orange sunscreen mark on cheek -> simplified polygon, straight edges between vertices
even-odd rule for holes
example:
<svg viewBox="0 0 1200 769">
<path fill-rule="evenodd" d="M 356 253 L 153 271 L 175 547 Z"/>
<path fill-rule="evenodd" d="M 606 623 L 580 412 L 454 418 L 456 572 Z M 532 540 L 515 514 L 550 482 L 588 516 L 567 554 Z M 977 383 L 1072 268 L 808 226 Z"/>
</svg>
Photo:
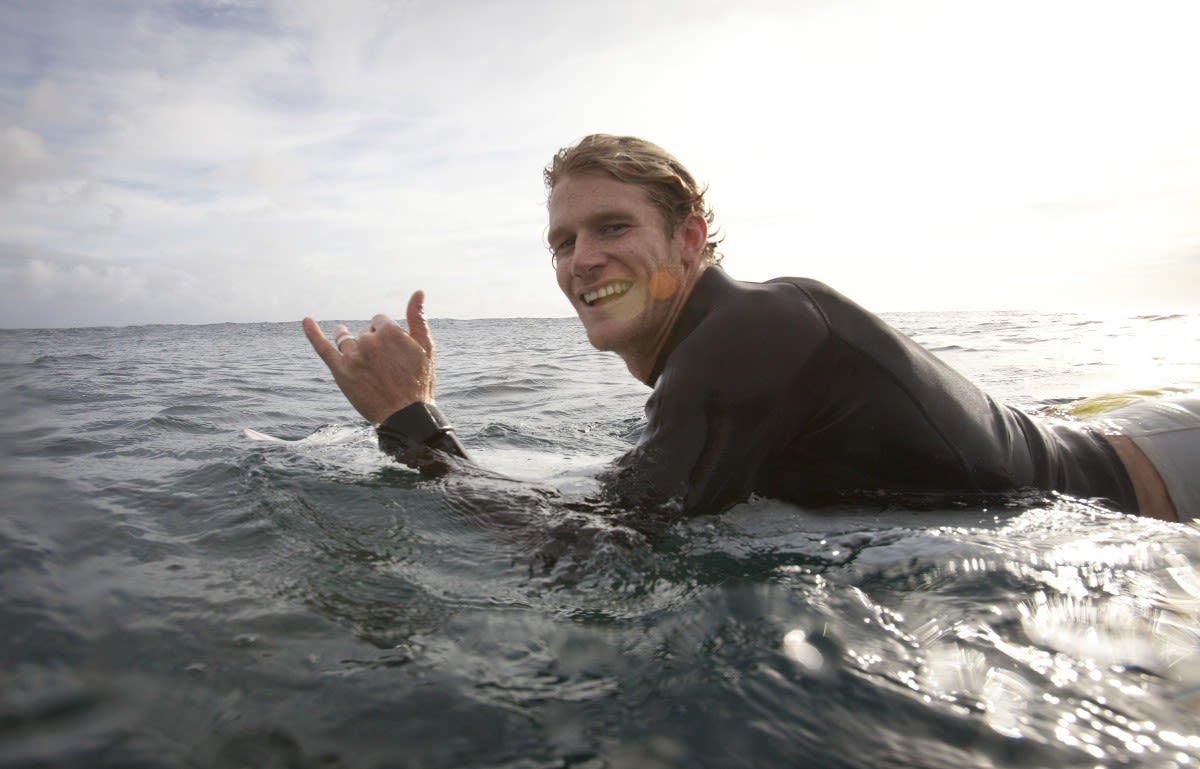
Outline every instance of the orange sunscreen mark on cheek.
<svg viewBox="0 0 1200 769">
<path fill-rule="evenodd" d="M 664 271 L 660 271 L 653 274 L 650 278 L 648 285 L 650 294 L 656 299 L 665 299 L 671 297 L 678 291 L 679 285 L 675 277 Z"/>
</svg>

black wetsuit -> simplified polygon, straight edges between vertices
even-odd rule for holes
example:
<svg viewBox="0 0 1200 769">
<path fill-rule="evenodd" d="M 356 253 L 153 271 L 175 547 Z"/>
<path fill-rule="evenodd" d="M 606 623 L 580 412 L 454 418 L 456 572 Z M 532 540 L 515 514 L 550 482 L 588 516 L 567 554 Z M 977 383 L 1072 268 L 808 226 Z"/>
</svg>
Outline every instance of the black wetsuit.
<svg viewBox="0 0 1200 769">
<path fill-rule="evenodd" d="M 660 506 L 671 501 L 682 514 L 717 512 L 754 494 L 809 505 L 882 495 L 968 497 L 1034 489 L 1107 500 L 1126 513 L 1138 511 L 1132 485 L 1115 451 L 1100 435 L 1074 425 L 1043 423 L 992 399 L 926 350 L 829 287 L 808 278 L 781 278 L 764 283 L 735 282 L 717 267 L 701 274 L 649 379 L 654 391 L 646 405 L 647 425 L 637 446 L 619 459 L 605 486 L 625 504 Z M 424 445 L 466 456 L 442 416 L 429 407 L 419 404 L 396 414 L 380 428 L 381 447 L 412 465 L 435 472 L 442 467 Z"/>
</svg>

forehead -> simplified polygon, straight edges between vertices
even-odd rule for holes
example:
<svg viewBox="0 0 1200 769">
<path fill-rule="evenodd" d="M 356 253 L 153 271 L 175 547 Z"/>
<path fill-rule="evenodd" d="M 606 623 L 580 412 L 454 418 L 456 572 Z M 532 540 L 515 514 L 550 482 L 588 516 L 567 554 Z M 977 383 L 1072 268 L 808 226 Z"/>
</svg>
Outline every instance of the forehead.
<svg viewBox="0 0 1200 769">
<path fill-rule="evenodd" d="M 568 224 L 574 220 L 609 212 L 641 213 L 654 214 L 655 210 L 644 189 L 638 185 L 624 182 L 603 171 L 590 171 L 565 176 L 556 184 L 550 196 L 548 207 L 551 227 Z"/>
</svg>

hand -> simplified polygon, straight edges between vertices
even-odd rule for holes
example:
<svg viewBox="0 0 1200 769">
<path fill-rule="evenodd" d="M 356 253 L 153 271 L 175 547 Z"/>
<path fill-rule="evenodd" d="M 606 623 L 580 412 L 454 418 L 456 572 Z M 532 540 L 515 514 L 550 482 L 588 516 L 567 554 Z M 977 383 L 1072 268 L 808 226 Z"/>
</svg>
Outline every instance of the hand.
<svg viewBox="0 0 1200 769">
<path fill-rule="evenodd" d="M 329 340 L 311 317 L 303 320 L 304 331 L 313 348 L 330 369 L 337 384 L 354 408 L 376 427 L 394 413 L 415 402 L 434 403 L 435 367 L 435 349 L 424 313 L 424 293 L 418 290 L 411 296 L 407 309 L 408 331 L 386 314 L 376 314 L 368 328 L 364 328 L 356 338 L 344 339 L 339 347 Z M 340 323 L 334 330 L 334 339 L 350 332 Z"/>
</svg>

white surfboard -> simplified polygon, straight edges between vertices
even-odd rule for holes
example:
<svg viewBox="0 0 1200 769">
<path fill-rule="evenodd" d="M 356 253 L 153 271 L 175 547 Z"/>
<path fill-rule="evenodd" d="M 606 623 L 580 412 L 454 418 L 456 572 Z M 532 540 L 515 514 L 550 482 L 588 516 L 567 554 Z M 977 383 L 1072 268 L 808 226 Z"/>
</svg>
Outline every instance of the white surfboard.
<svg viewBox="0 0 1200 769">
<path fill-rule="evenodd" d="M 303 445 L 314 445 L 319 446 L 349 443 L 362 438 L 366 433 L 366 428 L 362 426 L 328 425 L 318 429 L 310 435 L 295 439 L 288 439 L 276 437 L 251 428 L 243 428 L 243 434 L 248 440 Z"/>
<path fill-rule="evenodd" d="M 252 440 L 260 441 L 285 442 L 284 439 L 269 435 L 250 428 L 244 428 L 243 432 L 246 437 Z"/>
</svg>

